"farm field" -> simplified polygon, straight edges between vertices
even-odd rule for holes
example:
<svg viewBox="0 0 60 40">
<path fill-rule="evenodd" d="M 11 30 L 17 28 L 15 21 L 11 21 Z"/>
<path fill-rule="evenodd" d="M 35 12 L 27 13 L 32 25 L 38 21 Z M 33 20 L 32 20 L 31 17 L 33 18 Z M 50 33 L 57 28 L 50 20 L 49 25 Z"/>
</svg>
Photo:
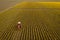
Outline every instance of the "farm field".
<svg viewBox="0 0 60 40">
<path fill-rule="evenodd" d="M 60 3 L 36 3 L 38 2 L 34 3 L 35 2 L 31 3 L 22 3 L 17 5 L 12 8 L 7 10 L 7 11 L 0 13 L 0 40 L 60 40 L 60 7 L 59 9 Z M 19 30 L 17 27 L 17 22 L 20 21 L 21 21 L 22 26 Z"/>
</svg>

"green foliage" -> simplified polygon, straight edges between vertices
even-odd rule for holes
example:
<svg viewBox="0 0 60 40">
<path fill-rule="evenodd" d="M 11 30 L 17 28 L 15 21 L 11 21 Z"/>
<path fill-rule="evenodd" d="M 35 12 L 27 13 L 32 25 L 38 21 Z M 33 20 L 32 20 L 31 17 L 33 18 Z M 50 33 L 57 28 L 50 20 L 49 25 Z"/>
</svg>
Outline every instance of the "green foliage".
<svg viewBox="0 0 60 40">
<path fill-rule="evenodd" d="M 40 9 L 34 8 L 20 9 L 21 8 L 17 9 L 19 7 L 16 8 L 12 8 L 9 10 L 0 14 L 0 39 L 3 40 L 59 40 L 60 38 L 60 30 L 59 32 L 60 28 L 60 9 L 58 8 L 38 8 Z M 20 21 L 21 21 L 22 25 L 22 28 L 20 29 L 17 28 L 17 22 Z M 27 5 L 27 7 L 28 7 L 28 6 Z"/>
</svg>

